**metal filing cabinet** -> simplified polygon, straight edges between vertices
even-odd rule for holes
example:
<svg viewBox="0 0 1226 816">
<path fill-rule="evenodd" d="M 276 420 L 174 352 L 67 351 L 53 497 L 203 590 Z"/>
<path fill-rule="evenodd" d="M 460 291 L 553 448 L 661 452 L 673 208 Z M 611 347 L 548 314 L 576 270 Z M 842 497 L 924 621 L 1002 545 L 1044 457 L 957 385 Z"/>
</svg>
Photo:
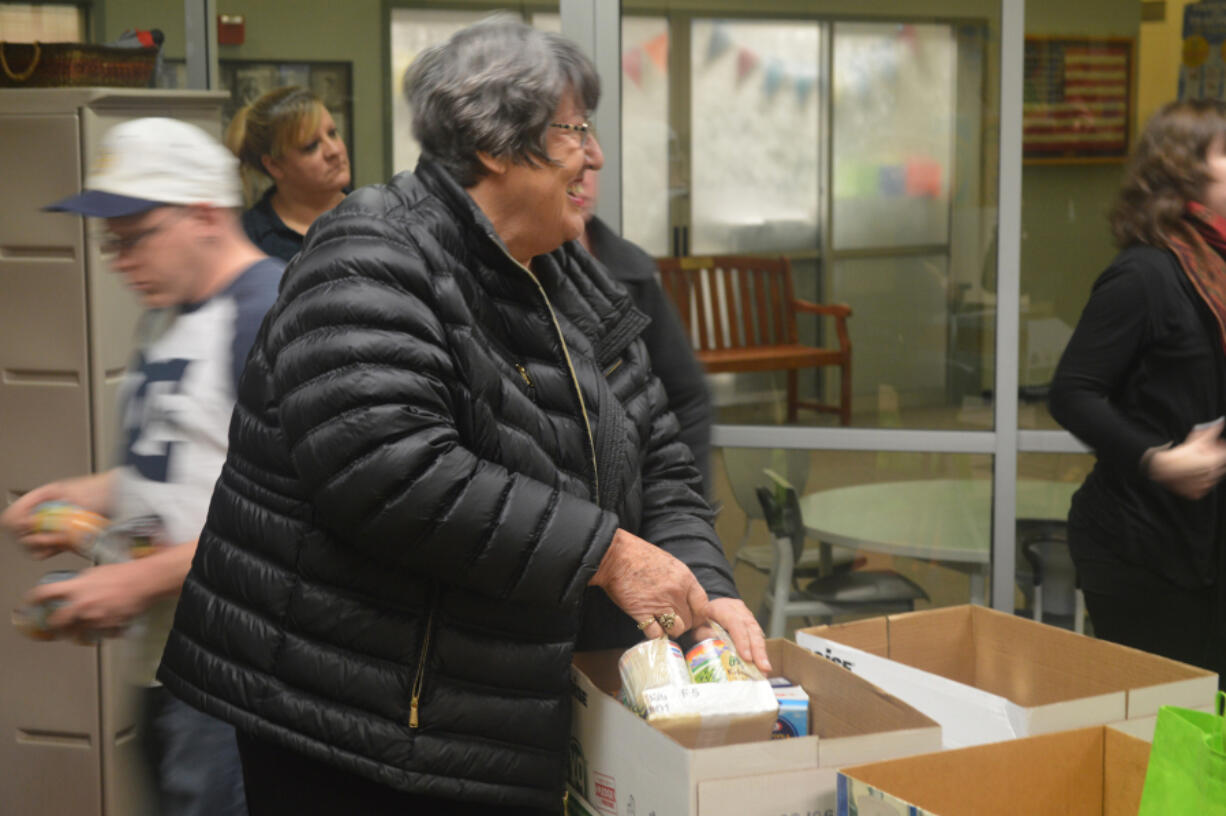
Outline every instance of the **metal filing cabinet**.
<svg viewBox="0 0 1226 816">
<path fill-rule="evenodd" d="M 142 116 L 168 116 L 192 122 L 218 137 L 224 93 L 89 88 L 0 90 L 0 486 L 5 506 L 21 493 L 50 480 L 111 467 L 116 449 L 117 393 L 127 363 L 140 306 L 100 256 L 93 237 L 98 226 L 81 217 L 40 211 L 43 205 L 80 191 L 101 135 L 115 123 Z M 139 763 L 133 700 L 118 673 L 119 643 L 88 647 L 64 642 L 41 643 L 28 640 L 9 625 L 0 628 L 0 809 L 4 813 L 127 816 L 149 811 L 137 784 Z M 45 561 L 33 561 L 5 534 L 0 534 L 0 600 L 12 608 L 45 571 L 86 567 L 82 558 L 67 553 Z"/>
</svg>

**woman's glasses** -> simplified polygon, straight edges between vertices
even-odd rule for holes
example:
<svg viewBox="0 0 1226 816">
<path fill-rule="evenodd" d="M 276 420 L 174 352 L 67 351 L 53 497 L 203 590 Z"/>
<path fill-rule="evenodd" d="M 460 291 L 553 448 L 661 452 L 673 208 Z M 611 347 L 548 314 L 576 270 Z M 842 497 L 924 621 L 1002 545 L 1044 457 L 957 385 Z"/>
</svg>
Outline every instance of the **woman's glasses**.
<svg viewBox="0 0 1226 816">
<path fill-rule="evenodd" d="M 594 134 L 594 128 L 590 122 L 586 121 L 580 124 L 560 123 L 553 122 L 549 123 L 549 127 L 570 130 L 579 134 L 581 147 L 586 147 L 588 140 L 590 134 Z"/>
</svg>

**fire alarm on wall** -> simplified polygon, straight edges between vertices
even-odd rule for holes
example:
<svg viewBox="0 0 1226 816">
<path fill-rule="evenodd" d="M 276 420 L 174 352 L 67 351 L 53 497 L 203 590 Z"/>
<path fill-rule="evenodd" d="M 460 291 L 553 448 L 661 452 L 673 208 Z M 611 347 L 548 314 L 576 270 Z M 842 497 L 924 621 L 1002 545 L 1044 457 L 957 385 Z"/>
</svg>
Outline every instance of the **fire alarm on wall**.
<svg viewBox="0 0 1226 816">
<path fill-rule="evenodd" d="M 218 14 L 218 22 L 217 41 L 219 45 L 242 45 L 245 40 L 245 15 L 225 14 Z"/>
</svg>

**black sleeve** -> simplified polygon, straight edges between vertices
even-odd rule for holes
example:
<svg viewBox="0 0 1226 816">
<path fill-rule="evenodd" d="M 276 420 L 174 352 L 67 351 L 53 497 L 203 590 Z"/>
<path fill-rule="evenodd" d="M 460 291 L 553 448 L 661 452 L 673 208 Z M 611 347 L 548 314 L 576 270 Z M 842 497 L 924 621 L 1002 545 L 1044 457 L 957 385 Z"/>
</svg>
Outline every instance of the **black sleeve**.
<svg viewBox="0 0 1226 816">
<path fill-rule="evenodd" d="M 647 391 L 650 402 L 651 425 L 643 462 L 643 521 L 637 534 L 685 563 L 711 598 L 739 597 L 730 566 L 712 524 L 712 515 L 708 503 L 691 487 L 694 471 L 677 433 L 676 417 L 669 408 L 669 400 L 658 378 L 652 378 Z"/>
<path fill-rule="evenodd" d="M 1172 441 L 1135 422 L 1121 410 L 1116 398 L 1148 346 L 1153 343 L 1153 313 L 1161 308 L 1162 296 L 1154 269 L 1134 257 L 1124 260 L 1118 259 L 1099 278 L 1057 368 L 1050 395 L 1050 413 L 1060 424 L 1093 449 L 1100 460 L 1124 468 L 1137 468 L 1146 450 Z"/>
</svg>

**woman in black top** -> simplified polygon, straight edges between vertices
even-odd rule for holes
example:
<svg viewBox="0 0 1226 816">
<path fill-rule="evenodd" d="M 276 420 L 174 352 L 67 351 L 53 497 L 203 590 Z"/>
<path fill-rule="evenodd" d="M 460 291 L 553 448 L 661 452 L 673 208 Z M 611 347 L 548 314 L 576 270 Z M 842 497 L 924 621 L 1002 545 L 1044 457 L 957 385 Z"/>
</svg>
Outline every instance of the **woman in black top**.
<svg viewBox="0 0 1226 816">
<path fill-rule="evenodd" d="M 331 115 L 317 96 L 310 91 L 297 86 L 286 86 L 269 91 L 238 112 L 227 130 L 226 143 L 241 161 L 246 188 L 262 189 L 271 180 L 272 184 L 242 216 L 244 228 L 252 241 L 268 254 L 288 261 L 301 249 L 305 233 L 316 218 L 335 207 L 347 194 L 351 180 L 347 150 Z"/>
<path fill-rule="evenodd" d="M 599 193 L 599 171 L 591 166 L 584 171 L 579 192 L 586 222 L 584 231 L 578 239 L 582 246 L 604 265 L 612 277 L 628 290 L 636 307 L 652 318 L 643 335 L 651 360 L 653 371 L 660 379 L 668 395 L 669 408 L 676 414 L 680 427 L 679 437 L 690 449 L 702 478 L 701 488 L 703 495 L 709 499 L 712 495 L 710 464 L 710 432 L 712 409 L 704 372 L 691 347 L 690 342 L 680 318 L 657 279 L 657 267 L 654 259 L 638 246 L 614 233 L 594 212 Z"/>
<path fill-rule="evenodd" d="M 1051 394 L 1051 415 L 1096 451 L 1096 465 L 1074 498 L 1069 519 L 1069 544 L 1097 636 L 1226 674 L 1226 584 L 1223 580 L 1224 499 L 1219 482 L 1226 469 L 1226 443 L 1220 438 L 1226 406 L 1226 142 L 1226 104 L 1203 100 L 1167 104 L 1147 125 L 1132 156 L 1110 222 L 1120 253 L 1097 281 L 1056 373 Z"/>
</svg>

